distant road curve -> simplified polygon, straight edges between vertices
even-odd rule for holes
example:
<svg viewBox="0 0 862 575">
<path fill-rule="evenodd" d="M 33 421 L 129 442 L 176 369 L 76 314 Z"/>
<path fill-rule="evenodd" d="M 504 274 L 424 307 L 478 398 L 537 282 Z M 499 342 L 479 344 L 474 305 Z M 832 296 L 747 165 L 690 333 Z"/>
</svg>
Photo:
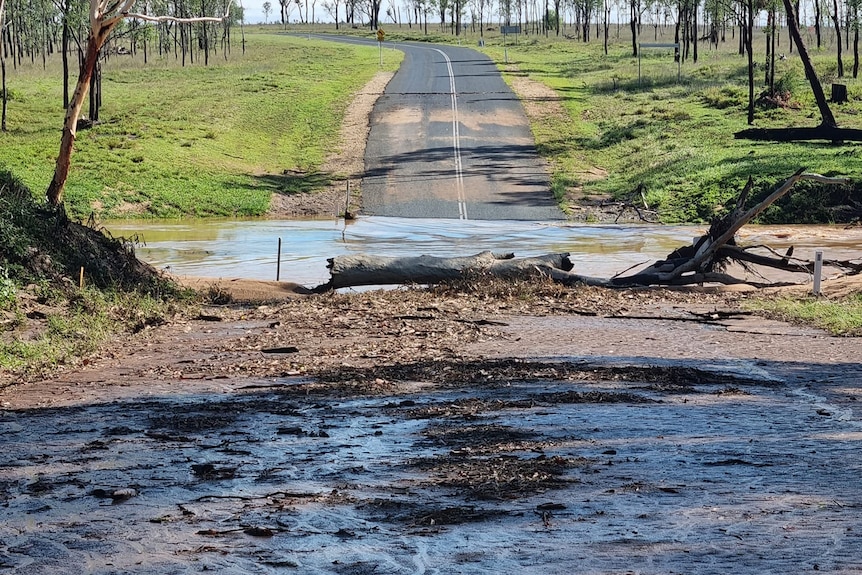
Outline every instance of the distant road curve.
<svg viewBox="0 0 862 575">
<path fill-rule="evenodd" d="M 557 220 L 563 218 L 550 190 L 547 169 L 537 154 L 529 124 L 518 98 L 505 83 L 495 65 L 487 56 L 471 49 L 453 46 L 386 42 L 383 46 L 405 52 L 405 61 L 373 108 L 370 132 L 365 153 L 365 175 L 363 179 L 363 213 L 382 216 L 495 220 Z M 375 41 L 317 34 L 316 39 L 376 45 Z"/>
</svg>

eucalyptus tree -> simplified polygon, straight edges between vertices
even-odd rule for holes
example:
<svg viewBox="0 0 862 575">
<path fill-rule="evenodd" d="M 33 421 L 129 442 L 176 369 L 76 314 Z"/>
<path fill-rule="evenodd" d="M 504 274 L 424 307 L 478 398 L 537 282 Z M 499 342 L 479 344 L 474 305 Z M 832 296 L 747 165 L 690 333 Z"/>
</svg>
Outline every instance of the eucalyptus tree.
<svg viewBox="0 0 862 575">
<path fill-rule="evenodd" d="M 608 13 L 610 9 L 607 3 L 611 0 L 571 0 L 571 7 L 574 13 L 574 20 L 575 26 L 578 30 L 578 37 L 584 42 L 589 42 L 590 36 L 590 28 L 593 15 L 597 9 L 604 6 L 608 6 Z"/>
<path fill-rule="evenodd" d="M 457 36 L 461 36 L 462 18 L 465 6 L 465 0 L 450 0 L 451 16 L 451 23 L 454 28 L 454 34 Z"/>
<path fill-rule="evenodd" d="M 498 14 L 502 25 L 508 26 L 512 25 L 513 3 L 514 0 L 499 0 L 498 5 Z"/>
<path fill-rule="evenodd" d="M 369 15 L 369 25 L 372 30 L 380 29 L 380 11 L 382 7 L 382 0 L 366 0 L 356 5 L 363 9 Z"/>
<path fill-rule="evenodd" d="M 777 21 L 779 10 L 779 0 L 765 0 L 765 8 L 767 12 L 766 49 L 765 82 L 768 88 L 768 92 L 770 96 L 775 96 L 775 71 L 777 31 L 778 26 Z"/>
<path fill-rule="evenodd" d="M 133 12 L 136 6 L 136 0 L 90 0 L 89 20 L 90 24 L 85 53 L 75 90 L 67 108 L 62 133 L 59 153 L 56 161 L 55 172 L 46 192 L 46 198 L 49 204 L 56 207 L 62 204 L 66 181 L 68 177 L 77 129 L 77 123 L 102 49 L 116 26 L 126 18 L 134 18 L 157 23 L 172 21 L 179 24 L 206 21 L 220 22 L 230 15 L 230 1 L 223 16 L 201 16 L 189 18 L 181 18 L 171 15 L 151 15 L 140 12 Z"/>
<path fill-rule="evenodd" d="M 788 17 L 788 25 L 797 47 L 800 59 L 802 61 L 806 76 L 812 89 L 812 92 L 821 115 L 821 128 L 833 129 L 837 127 L 837 123 L 830 109 L 821 85 L 806 48 L 800 32 L 798 22 L 800 21 L 794 12 L 794 7 L 790 0 L 783 0 L 786 13 L 792 17 Z"/>
<path fill-rule="evenodd" d="M 755 0 L 744 0 L 744 12 L 745 16 L 744 37 L 745 50 L 747 55 L 748 63 L 748 96 L 747 121 L 750 126 L 754 123 L 754 67 L 753 44 L 754 17 L 755 7 Z"/>
<path fill-rule="evenodd" d="M 562 6 L 562 0 L 553 0 L 554 12 L 554 24 L 556 36 L 560 37 L 561 31 L 561 22 L 560 17 Z"/>
<path fill-rule="evenodd" d="M 859 30 L 860 26 L 859 13 L 860 4 L 862 0 L 850 0 L 849 5 L 849 11 L 850 17 L 848 18 L 853 37 L 853 63 L 852 74 L 853 78 L 857 78 L 859 69 Z"/>
<path fill-rule="evenodd" d="M 339 28 L 339 12 L 340 0 L 328 0 L 323 3 L 324 8 L 333 18 L 335 22 L 335 26 L 337 31 Z"/>
<path fill-rule="evenodd" d="M 52 41 L 55 36 L 51 29 L 57 25 L 55 7 L 47 0 L 8 0 L 3 11 L 7 14 L 5 19 L 7 36 L 13 53 L 13 66 L 19 66 L 25 56 L 33 63 L 38 59 L 42 60 L 43 68 L 47 62 L 47 57 L 54 49 Z"/>
<path fill-rule="evenodd" d="M 838 0 L 832 0 L 833 10 L 830 15 L 833 21 L 836 40 L 837 56 L 837 74 L 839 78 L 844 78 L 844 69 L 842 49 L 841 22 L 841 13 Z"/>
<path fill-rule="evenodd" d="M 428 13 L 431 7 L 431 0 L 410 0 L 414 14 L 416 22 L 422 26 L 426 36 L 428 33 Z"/>
<path fill-rule="evenodd" d="M 684 61 L 691 55 L 692 59 L 696 62 L 698 57 L 697 46 L 697 27 L 699 3 L 700 0 L 678 0 L 676 5 L 677 15 L 674 36 L 674 42 L 679 45 L 679 52 L 676 57 Z"/>
<path fill-rule="evenodd" d="M 816 41 L 816 45 L 818 50 L 821 48 L 822 40 L 822 34 L 821 23 L 822 19 L 821 0 L 813 0 L 814 14 L 814 25 Z M 797 19 L 797 23 L 799 22 Z"/>
<path fill-rule="evenodd" d="M 491 1 L 489 0 L 470 0 L 470 4 L 473 10 L 472 10 L 478 23 L 480 37 L 484 37 L 485 16 L 490 7 Z"/>
<path fill-rule="evenodd" d="M 728 0 L 704 0 L 702 12 L 704 23 L 708 28 L 708 34 L 710 45 L 718 47 L 719 42 L 724 42 L 725 38 L 725 30 L 727 25 L 728 17 L 732 12 Z"/>
</svg>

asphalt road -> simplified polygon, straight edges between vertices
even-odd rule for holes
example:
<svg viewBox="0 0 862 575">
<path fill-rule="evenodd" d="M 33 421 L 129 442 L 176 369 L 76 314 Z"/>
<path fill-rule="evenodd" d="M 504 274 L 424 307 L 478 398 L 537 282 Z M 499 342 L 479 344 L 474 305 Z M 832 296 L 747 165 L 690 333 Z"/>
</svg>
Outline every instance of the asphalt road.
<svg viewBox="0 0 862 575">
<path fill-rule="evenodd" d="M 364 214 L 381 216 L 499 220 L 546 220 L 563 218 L 550 190 L 548 174 L 536 151 L 531 131 L 520 101 L 502 79 L 494 63 L 486 56 L 472 49 L 452 46 L 386 42 L 385 47 L 401 50 L 406 54 L 402 65 L 374 107 L 365 155 L 365 176 L 362 183 Z"/>
</svg>

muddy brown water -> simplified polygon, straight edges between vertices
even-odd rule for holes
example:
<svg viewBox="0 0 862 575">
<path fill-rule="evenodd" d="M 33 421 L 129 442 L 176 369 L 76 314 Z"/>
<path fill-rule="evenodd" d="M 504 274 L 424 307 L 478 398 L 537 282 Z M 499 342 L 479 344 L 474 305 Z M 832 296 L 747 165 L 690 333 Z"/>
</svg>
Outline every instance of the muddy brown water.
<svg viewBox="0 0 862 575">
<path fill-rule="evenodd" d="M 520 257 L 562 252 L 569 252 L 578 274 L 609 277 L 636 266 L 650 263 L 687 244 L 706 230 L 700 226 L 590 225 L 549 222 L 507 221 L 503 222 L 364 217 L 346 225 L 343 220 L 241 220 L 127 221 L 107 222 L 107 228 L 116 236 L 133 237 L 143 242 L 137 249 L 139 256 L 159 268 L 167 268 L 174 274 L 220 278 L 236 277 L 274 280 L 278 270 L 281 279 L 311 286 L 328 282 L 327 258 L 346 254 L 365 253 L 381 256 L 413 256 L 422 254 L 446 257 L 470 255 L 486 250 L 503 253 L 513 252 Z M 846 229 L 836 226 L 747 226 L 739 237 L 745 245 L 760 244 L 783 250 L 793 244 L 796 257 L 813 260 L 815 249 L 823 250 L 826 259 L 862 258 L 862 227 Z M 280 271 L 277 265 L 279 237 L 282 241 Z"/>
</svg>

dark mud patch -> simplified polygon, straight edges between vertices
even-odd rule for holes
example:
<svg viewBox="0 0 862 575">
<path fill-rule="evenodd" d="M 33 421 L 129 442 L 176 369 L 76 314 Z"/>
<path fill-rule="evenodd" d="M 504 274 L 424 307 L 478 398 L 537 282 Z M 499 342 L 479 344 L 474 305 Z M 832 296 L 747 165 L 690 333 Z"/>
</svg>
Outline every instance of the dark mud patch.
<svg viewBox="0 0 862 575">
<path fill-rule="evenodd" d="M 439 424 L 427 427 L 421 434 L 428 440 L 423 444 L 454 449 L 467 449 L 473 451 L 492 451 L 504 448 L 517 448 L 529 445 L 534 445 L 538 435 L 533 432 L 499 424 L 470 425 L 459 427 L 452 427 Z"/>
<path fill-rule="evenodd" d="M 431 474 L 431 479 L 423 483 L 427 487 L 441 487 L 454 490 L 458 495 L 481 500 L 512 500 L 542 494 L 550 490 L 564 488 L 577 480 L 566 476 L 571 468 L 587 466 L 590 461 L 584 458 L 547 457 L 543 455 L 527 459 L 516 455 L 500 455 L 492 457 L 467 457 L 453 453 L 448 456 L 410 461 L 409 466 Z"/>
<path fill-rule="evenodd" d="M 342 386 L 348 383 L 360 386 L 369 382 L 410 382 L 419 381 L 447 387 L 472 386 L 479 384 L 490 387 L 503 387 L 515 382 L 548 381 L 598 382 L 625 382 L 645 389 L 676 392 L 690 390 L 699 385 L 727 384 L 732 381 L 735 385 L 768 385 L 776 382 L 688 366 L 668 365 L 601 365 L 587 361 L 565 362 L 541 362 L 512 359 L 498 360 L 457 360 L 453 359 L 398 363 L 390 365 L 377 365 L 372 368 L 342 367 L 320 371 L 314 375 L 320 382 Z"/>
<path fill-rule="evenodd" d="M 497 509 L 480 508 L 475 505 L 465 505 L 437 508 L 408 501 L 377 498 L 363 503 L 357 506 L 368 521 L 400 523 L 412 527 L 444 526 L 459 525 L 482 522 L 505 516 L 509 512 Z"/>
<path fill-rule="evenodd" d="M 628 403 L 633 404 L 654 402 L 656 401 L 642 395 L 623 392 L 582 391 L 565 391 L 542 394 L 532 394 L 522 398 L 498 399 L 487 400 L 472 398 L 423 406 L 410 410 L 406 416 L 418 419 L 455 418 L 475 419 L 482 414 L 498 412 L 505 410 L 521 410 L 558 404 L 613 403 Z"/>
</svg>

